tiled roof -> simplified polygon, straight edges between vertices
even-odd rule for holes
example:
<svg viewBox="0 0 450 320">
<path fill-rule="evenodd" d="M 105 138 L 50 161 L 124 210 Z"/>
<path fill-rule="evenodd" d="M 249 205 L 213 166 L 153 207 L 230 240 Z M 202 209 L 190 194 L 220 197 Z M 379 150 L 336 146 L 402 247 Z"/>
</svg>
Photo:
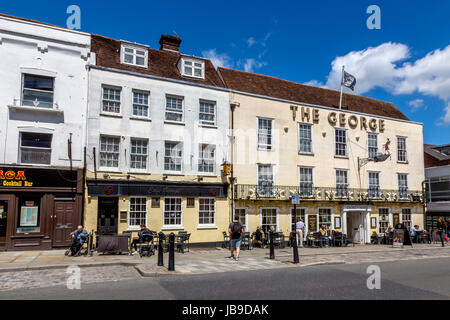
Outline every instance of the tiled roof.
<svg viewBox="0 0 450 320">
<path fill-rule="evenodd" d="M 144 74 L 185 81 L 212 86 L 221 87 L 225 87 L 217 72 L 210 60 L 204 59 L 205 63 L 205 79 L 198 79 L 182 76 L 178 69 L 177 64 L 181 54 L 177 52 L 162 50 L 157 50 L 148 48 L 148 68 L 144 68 L 121 64 L 120 59 L 120 55 L 121 41 L 97 35 L 92 35 L 91 42 L 91 50 L 96 53 L 96 64 L 99 66 L 124 70 Z"/>
<path fill-rule="evenodd" d="M 234 90 L 260 95 L 303 103 L 331 107 L 339 108 L 340 92 L 333 90 L 310 86 L 268 76 L 219 67 L 219 72 L 227 87 Z M 345 93 L 343 101 L 343 105 L 345 109 L 357 112 L 405 120 L 409 120 L 394 104 L 369 98 Z"/>
</svg>

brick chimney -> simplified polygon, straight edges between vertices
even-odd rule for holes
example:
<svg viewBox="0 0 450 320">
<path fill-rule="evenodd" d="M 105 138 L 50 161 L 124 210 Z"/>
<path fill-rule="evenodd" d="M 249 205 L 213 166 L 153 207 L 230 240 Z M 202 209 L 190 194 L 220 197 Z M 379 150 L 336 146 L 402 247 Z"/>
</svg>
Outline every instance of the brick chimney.
<svg viewBox="0 0 450 320">
<path fill-rule="evenodd" d="M 160 46 L 160 50 L 164 50 L 171 51 L 179 52 L 179 48 L 182 41 L 178 36 L 174 36 L 166 35 L 162 34 L 159 42 Z"/>
</svg>

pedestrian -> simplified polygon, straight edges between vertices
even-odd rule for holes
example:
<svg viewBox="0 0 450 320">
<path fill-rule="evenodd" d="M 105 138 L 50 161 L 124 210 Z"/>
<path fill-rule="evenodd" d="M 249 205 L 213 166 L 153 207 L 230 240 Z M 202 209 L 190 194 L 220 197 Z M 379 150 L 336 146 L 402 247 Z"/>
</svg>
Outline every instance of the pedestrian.
<svg viewBox="0 0 450 320">
<path fill-rule="evenodd" d="M 229 258 L 234 260 L 239 261 L 240 249 L 242 241 L 242 234 L 244 233 L 244 229 L 242 225 L 239 221 L 239 216 L 235 216 L 234 220 L 230 225 L 228 231 L 230 235 L 230 245 L 231 255 Z M 236 250 L 236 256 L 234 256 L 234 250 Z"/>
<path fill-rule="evenodd" d="M 437 227 L 439 236 L 440 236 L 442 247 L 444 247 L 444 233 L 446 229 L 446 224 L 444 219 L 442 218 L 444 217 L 440 217 L 437 222 Z"/>
<path fill-rule="evenodd" d="M 302 219 L 298 219 L 300 220 L 296 223 L 297 241 L 297 246 L 301 248 L 303 248 L 303 243 L 304 237 L 303 239 L 305 225 Z"/>
</svg>

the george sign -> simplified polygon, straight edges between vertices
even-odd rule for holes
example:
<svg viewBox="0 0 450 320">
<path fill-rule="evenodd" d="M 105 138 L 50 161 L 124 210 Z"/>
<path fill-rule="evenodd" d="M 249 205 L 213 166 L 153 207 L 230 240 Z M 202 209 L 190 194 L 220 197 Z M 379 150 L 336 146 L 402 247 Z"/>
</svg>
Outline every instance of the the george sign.
<svg viewBox="0 0 450 320">
<path fill-rule="evenodd" d="M 404 239 L 405 233 L 404 235 L 404 230 L 400 229 L 395 229 L 393 235 L 393 247 L 403 247 L 404 243 Z"/>
<path fill-rule="evenodd" d="M 300 204 L 300 200 L 299 195 L 295 195 L 295 193 L 292 197 L 292 204 L 294 205 L 298 205 Z"/>
</svg>

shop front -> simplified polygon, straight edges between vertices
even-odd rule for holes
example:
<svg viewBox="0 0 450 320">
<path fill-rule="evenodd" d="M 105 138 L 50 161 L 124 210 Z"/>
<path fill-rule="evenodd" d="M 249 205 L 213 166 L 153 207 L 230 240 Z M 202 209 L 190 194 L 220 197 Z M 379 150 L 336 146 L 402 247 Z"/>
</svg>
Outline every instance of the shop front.
<svg viewBox="0 0 450 320">
<path fill-rule="evenodd" d="M 0 167 L 0 249 L 7 250 L 43 250 L 69 246 L 71 242 L 69 234 L 75 229 L 77 225 L 82 223 L 83 191 L 83 169 L 74 170 L 47 168 L 34 168 L 14 166 Z"/>
<path fill-rule="evenodd" d="M 177 181 L 113 180 L 103 180 L 87 179 L 87 196 L 85 222 L 89 232 L 93 231 L 100 235 L 119 235 L 126 231 L 137 233 L 142 223 L 150 229 L 157 232 L 171 233 L 184 232 L 191 234 L 190 243 L 196 243 L 211 244 L 223 240 L 222 232 L 227 230 L 230 219 L 227 194 L 228 184 L 224 183 L 185 182 Z"/>
</svg>

